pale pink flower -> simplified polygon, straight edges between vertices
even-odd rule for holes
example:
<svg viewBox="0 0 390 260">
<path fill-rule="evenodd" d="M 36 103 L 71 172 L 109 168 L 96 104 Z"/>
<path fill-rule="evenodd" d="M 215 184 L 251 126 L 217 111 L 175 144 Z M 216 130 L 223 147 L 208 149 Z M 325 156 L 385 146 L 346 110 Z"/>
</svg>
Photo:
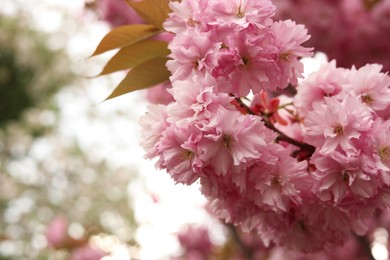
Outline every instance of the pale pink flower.
<svg viewBox="0 0 390 260">
<path fill-rule="evenodd" d="M 344 198 L 353 197 L 351 199 L 358 201 L 364 199 L 372 198 L 377 192 L 378 186 L 376 176 L 373 176 L 362 170 L 362 159 L 358 156 L 345 156 L 338 152 L 334 152 L 325 156 L 318 154 L 312 160 L 316 167 L 314 175 L 317 180 L 315 187 L 314 186 L 315 194 L 323 201 L 330 201 L 337 205 L 341 203 Z"/>
<path fill-rule="evenodd" d="M 70 257 L 70 260 L 99 260 L 103 258 L 103 257 L 107 255 L 108 254 L 100 249 L 93 247 L 89 245 L 84 245 L 73 250 Z"/>
<path fill-rule="evenodd" d="M 251 23 L 259 27 L 263 27 L 270 24 L 272 21 L 270 18 L 275 14 L 275 8 L 270 0 L 228 0 L 224 1 L 212 0 L 210 2 L 209 16 L 213 18 L 214 21 L 211 21 L 210 24 L 224 27 L 228 27 L 238 26 L 241 28 L 247 28 Z"/>
<path fill-rule="evenodd" d="M 213 244 L 210 238 L 209 232 L 206 227 L 199 226 L 190 226 L 180 232 L 177 237 L 181 245 L 185 250 L 185 254 L 188 258 L 188 254 L 192 255 L 196 252 L 201 257 L 196 259 L 202 259 L 207 257 L 212 252 Z M 197 258 L 192 258 L 195 259 Z"/>
<path fill-rule="evenodd" d="M 304 57 L 311 57 L 313 48 L 307 48 L 302 46 L 310 37 L 307 33 L 307 29 L 303 25 L 297 24 L 290 20 L 274 22 L 271 26 L 272 31 L 275 36 L 273 44 L 278 48 L 278 56 L 276 61 L 279 69 L 279 75 L 276 79 L 271 78 L 271 84 L 279 88 L 285 88 L 289 83 L 295 86 L 298 84 L 297 78 L 303 78 L 303 64 L 297 59 Z"/>
<path fill-rule="evenodd" d="M 130 24 L 138 24 L 143 23 L 143 21 L 138 14 L 123 1 L 119 0 L 98 0 L 97 3 L 98 11 L 101 12 L 102 19 L 107 22 L 113 27 L 115 27 Z"/>
<path fill-rule="evenodd" d="M 148 106 L 148 110 L 146 114 L 140 118 L 140 124 L 142 128 L 142 139 L 141 143 L 146 152 L 145 158 L 154 158 L 157 154 L 157 146 L 164 132 L 170 125 L 167 121 L 167 117 L 166 106 L 162 105 L 152 105 L 154 104 Z"/>
<path fill-rule="evenodd" d="M 224 47 L 215 53 L 217 64 L 212 70 L 212 75 L 221 81 L 219 90 L 229 93 L 233 93 L 237 96 L 246 96 L 252 88 L 254 93 L 258 93 L 263 89 L 267 89 L 274 88 L 274 86 L 266 84 L 278 76 L 278 70 L 275 58 L 278 52 L 276 46 L 271 44 L 273 36 L 269 28 L 262 28 L 264 29 L 232 31 L 223 42 Z"/>
<path fill-rule="evenodd" d="M 276 212 L 281 211 L 287 212 L 291 206 L 296 206 L 302 204 L 302 199 L 300 196 L 300 189 L 308 190 L 311 186 L 311 178 L 307 172 L 307 162 L 305 161 L 299 162 L 290 156 L 290 150 L 281 147 L 277 154 L 278 160 L 269 171 L 259 172 L 255 185 L 255 189 L 261 193 L 257 195 L 257 201 L 260 201 L 271 209 Z"/>
<path fill-rule="evenodd" d="M 221 42 L 215 42 L 210 39 L 210 34 L 205 32 L 205 33 L 198 32 L 194 38 L 194 33 L 186 32 L 187 33 L 182 33 L 175 37 L 169 44 L 169 47 L 172 52 L 169 57 L 173 58 L 167 62 L 167 68 L 171 71 L 172 75 L 170 79 L 171 81 L 180 80 L 184 80 L 192 74 L 190 73 L 201 71 L 204 75 L 206 67 L 212 67 L 215 62 L 211 59 L 211 55 L 219 50 L 221 46 Z"/>
<path fill-rule="evenodd" d="M 215 116 L 210 120 L 210 124 L 208 125 L 209 131 L 205 133 L 200 143 L 200 158 L 215 169 L 216 173 L 224 175 L 234 166 L 238 167 L 242 163 L 246 163 L 261 157 L 262 148 L 268 144 L 267 140 L 276 138 L 276 134 L 271 131 L 264 126 L 259 117 L 253 116 L 245 116 L 235 111 L 230 111 L 220 106 Z"/>
<path fill-rule="evenodd" d="M 55 248 L 59 248 L 65 245 L 68 239 L 68 219 L 63 216 L 58 216 L 47 226 L 45 234 L 46 236 L 47 241 L 49 245 Z"/>
<path fill-rule="evenodd" d="M 303 208 L 303 211 L 298 214 L 288 230 L 284 233 L 279 234 L 281 236 L 280 244 L 284 245 L 289 249 L 305 253 L 309 253 L 321 251 L 328 247 L 334 248 L 341 245 L 350 238 L 350 221 L 348 213 L 336 207 L 329 207 L 316 203 L 314 204 L 310 204 Z"/>
<path fill-rule="evenodd" d="M 304 117 L 312 108 L 314 102 L 323 101 L 325 97 L 331 97 L 336 95 L 341 92 L 345 85 L 349 83 L 348 78 L 348 74 L 347 70 L 340 68 L 336 68 L 336 64 L 335 60 L 331 61 L 331 62 L 322 64 L 318 71 L 312 73 L 304 80 L 298 85 L 297 89 L 297 93 L 294 98 L 294 104 L 297 108 L 300 115 Z"/>
<path fill-rule="evenodd" d="M 170 103 L 174 100 L 172 95 L 166 90 L 172 87 L 171 83 L 168 81 L 159 84 L 146 90 L 146 98 L 150 103 L 155 104 L 159 104 L 166 105 Z"/>
<path fill-rule="evenodd" d="M 167 109 L 169 116 L 168 121 L 172 123 L 181 124 L 182 120 L 186 124 L 192 122 L 201 124 L 203 120 L 207 120 L 214 116 L 218 108 L 222 106 L 230 110 L 235 110 L 231 102 L 235 98 L 225 93 L 218 92 L 217 88 L 218 84 L 213 78 L 197 74 L 194 74 L 186 80 L 181 81 L 177 80 L 173 82 L 173 86 L 170 91 L 175 98 L 176 102 L 171 104 Z"/>
<path fill-rule="evenodd" d="M 209 6 L 208 0 L 185 0 L 181 1 L 170 1 L 169 6 L 172 11 L 169 15 L 169 18 L 165 21 L 163 25 L 166 30 L 174 33 L 178 35 L 182 34 L 185 30 L 199 30 L 203 31 L 207 29 L 207 21 L 206 11 Z"/>
<path fill-rule="evenodd" d="M 309 46 L 314 46 L 316 50 L 326 53 L 330 59 L 336 59 L 341 67 L 349 68 L 353 65 L 360 67 L 367 63 L 378 63 L 384 65 L 384 71 L 389 71 L 390 67 L 390 14 L 390 5 L 388 0 L 376 1 L 348 0 L 341 0 L 337 1 L 331 0 L 302 0 L 298 1 L 294 0 L 275 0 L 273 1 L 277 8 L 275 20 L 284 19 L 291 19 L 308 27 L 309 34 L 313 37 L 308 41 Z"/>
<path fill-rule="evenodd" d="M 373 123 L 373 127 L 367 136 L 366 141 L 364 144 L 365 152 L 368 158 L 374 161 L 372 168 L 380 172 L 384 183 L 386 183 L 386 185 L 390 185 L 390 134 L 389 136 L 390 128 L 390 120 L 384 121 L 379 118 Z"/>
<path fill-rule="evenodd" d="M 308 113 L 304 121 L 304 126 L 303 133 L 305 141 L 317 147 L 323 153 L 330 153 L 340 148 L 345 152 L 352 152 L 356 150 L 353 144 L 353 140 L 359 138 L 362 134 L 370 129 L 373 122 L 370 111 L 367 109 L 357 97 L 348 95 L 337 96 L 344 99 L 339 100 L 335 97 L 329 98 L 325 98 L 323 103 L 318 102 L 313 104 L 313 110 Z"/>
<path fill-rule="evenodd" d="M 189 185 L 191 184 L 199 178 L 199 171 L 203 164 L 203 162 L 199 159 L 198 144 L 202 136 L 200 131 L 191 125 L 184 127 L 179 127 L 175 125 L 171 125 L 164 133 L 164 137 L 158 145 L 159 156 L 159 161 L 157 162 L 157 166 L 168 171 L 168 172 L 177 183 L 181 183 Z"/>
<path fill-rule="evenodd" d="M 349 73 L 349 79 L 351 83 L 347 89 L 354 92 L 362 101 L 365 104 L 374 111 L 380 111 L 386 109 L 389 103 L 390 97 L 390 79 L 389 75 L 381 72 L 382 66 L 378 64 L 368 64 L 358 70 L 353 67 Z"/>
</svg>

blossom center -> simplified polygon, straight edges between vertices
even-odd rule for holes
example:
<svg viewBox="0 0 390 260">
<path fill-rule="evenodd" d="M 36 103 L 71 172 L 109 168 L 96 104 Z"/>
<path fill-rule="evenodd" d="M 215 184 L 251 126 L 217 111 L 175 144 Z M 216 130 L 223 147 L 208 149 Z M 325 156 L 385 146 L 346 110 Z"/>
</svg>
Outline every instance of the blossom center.
<svg viewBox="0 0 390 260">
<path fill-rule="evenodd" d="M 274 177 L 271 182 L 271 185 L 274 186 L 279 186 L 280 184 L 280 178 L 278 176 L 274 176 Z"/>
<path fill-rule="evenodd" d="M 333 131 L 334 134 L 339 135 L 343 135 L 344 133 L 343 126 L 339 123 L 335 125 Z"/>
<path fill-rule="evenodd" d="M 303 220 L 302 220 L 298 222 L 300 229 L 305 232 L 308 231 L 308 230 Z"/>
<path fill-rule="evenodd" d="M 349 175 L 347 171 L 343 171 L 342 174 L 342 178 L 343 182 L 344 182 L 348 183 L 349 181 L 350 176 Z"/>
<path fill-rule="evenodd" d="M 388 146 L 384 146 L 386 147 L 381 147 L 381 148 L 378 153 L 381 159 L 384 160 L 390 159 L 390 147 Z"/>
<path fill-rule="evenodd" d="M 249 64 L 249 58 L 244 56 L 241 58 L 243 63 L 245 66 Z"/>
<path fill-rule="evenodd" d="M 241 0 L 240 3 L 237 13 L 236 14 L 237 19 L 238 18 L 242 18 L 246 15 L 244 14 L 246 13 L 242 12 L 241 7 Z"/>
<path fill-rule="evenodd" d="M 196 21 L 192 18 L 188 18 L 187 21 L 187 25 L 190 27 L 195 27 L 197 23 L 197 21 Z"/>
<path fill-rule="evenodd" d="M 373 100 L 371 96 L 367 94 L 368 95 L 363 95 L 361 96 L 361 100 L 363 103 L 370 104 L 374 101 Z"/>
<path fill-rule="evenodd" d="M 183 152 L 183 158 L 186 160 L 191 160 L 194 153 L 192 151 L 185 149 Z"/>
<path fill-rule="evenodd" d="M 283 61 L 289 61 L 289 57 L 290 53 L 288 52 L 284 53 L 281 53 L 280 55 L 280 59 Z"/>
<path fill-rule="evenodd" d="M 230 148 L 231 148 L 231 143 L 232 139 L 230 135 L 224 135 L 222 139 L 223 143 L 225 146 L 225 147 Z"/>
</svg>

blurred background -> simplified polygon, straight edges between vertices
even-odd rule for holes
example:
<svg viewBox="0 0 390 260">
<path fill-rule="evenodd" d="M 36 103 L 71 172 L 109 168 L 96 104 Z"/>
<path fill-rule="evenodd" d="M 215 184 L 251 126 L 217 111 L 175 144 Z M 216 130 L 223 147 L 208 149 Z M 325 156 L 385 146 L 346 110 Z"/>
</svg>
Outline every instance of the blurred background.
<svg viewBox="0 0 390 260">
<path fill-rule="evenodd" d="M 89 58 L 98 43 L 113 25 L 108 19 L 109 13 L 107 6 L 81 0 L 29 0 L 2 0 L 0 8 L 0 219 L 0 259 L 110 259 L 163 259 L 183 253 L 177 235 L 191 223 L 212 227 L 216 231 L 211 239 L 221 244 L 224 239 L 222 227 L 217 221 L 212 219 L 204 208 L 205 201 L 196 187 L 185 187 L 174 185 L 167 174 L 155 171 L 153 162 L 144 160 L 143 151 L 139 145 L 140 130 L 138 126 L 138 119 L 146 109 L 146 93 L 140 92 L 103 102 L 123 76 L 121 73 L 96 78 L 108 56 Z"/>
</svg>

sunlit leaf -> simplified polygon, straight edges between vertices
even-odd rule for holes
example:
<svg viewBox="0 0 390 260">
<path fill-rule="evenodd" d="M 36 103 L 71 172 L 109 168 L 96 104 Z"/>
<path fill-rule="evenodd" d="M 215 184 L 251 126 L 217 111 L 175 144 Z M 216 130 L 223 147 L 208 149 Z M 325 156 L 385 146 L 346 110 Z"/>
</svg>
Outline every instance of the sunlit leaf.
<svg viewBox="0 0 390 260">
<path fill-rule="evenodd" d="M 159 28 L 163 29 L 162 24 L 166 19 L 168 17 L 168 13 L 170 12 L 169 4 L 169 0 L 144 0 L 139 2 L 135 2 L 131 0 L 126 0 L 127 4 L 131 7 L 147 22 Z"/>
<path fill-rule="evenodd" d="M 124 47 L 117 52 L 107 63 L 103 70 L 99 75 L 103 75 L 117 71 L 131 68 L 148 60 L 157 57 L 166 57 L 170 52 L 167 47 L 168 43 L 163 41 L 151 40 L 143 40 L 145 41 L 138 42 L 132 45 Z"/>
<path fill-rule="evenodd" d="M 152 25 L 135 24 L 133 25 L 128 25 L 122 26 L 115 28 L 106 35 L 101 41 L 94 52 L 91 56 L 94 56 L 105 52 L 111 50 L 128 46 L 152 36 L 161 31 L 159 29 Z"/>
<path fill-rule="evenodd" d="M 114 98 L 133 91 L 148 88 L 165 81 L 169 79 L 170 73 L 166 68 L 165 64 L 168 59 L 167 57 L 158 57 L 147 61 L 131 69 L 127 75 L 120 83 L 110 95 L 106 100 Z"/>
</svg>

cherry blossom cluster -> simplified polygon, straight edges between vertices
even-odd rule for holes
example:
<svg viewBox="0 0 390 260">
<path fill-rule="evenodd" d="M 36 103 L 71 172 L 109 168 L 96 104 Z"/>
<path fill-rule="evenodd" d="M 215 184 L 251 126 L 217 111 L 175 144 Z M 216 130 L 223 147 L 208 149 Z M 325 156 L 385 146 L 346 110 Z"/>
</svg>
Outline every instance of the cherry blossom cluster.
<svg viewBox="0 0 390 260">
<path fill-rule="evenodd" d="M 172 53 L 166 67 L 172 72 L 170 92 L 174 101 L 166 105 L 150 105 L 147 114 L 142 117 L 143 143 L 147 158 L 156 158 L 156 166 L 167 171 L 176 182 L 189 185 L 197 181 L 201 186 L 201 191 L 210 201 L 215 214 L 226 221 L 241 227 L 245 231 L 256 231 L 265 245 L 279 245 L 302 252 L 315 252 L 343 243 L 349 239 L 351 231 L 362 234 L 366 231 L 364 221 L 371 217 L 376 208 L 390 206 L 390 120 L 390 77 L 381 71 L 381 65 L 367 65 L 359 69 L 340 69 L 332 62 L 326 64 L 298 85 L 303 69 L 300 58 L 310 56 L 312 49 L 301 46 L 309 37 L 304 27 L 290 20 L 276 22 L 271 19 L 276 11 L 270 0 L 185 0 L 169 4 L 173 11 L 164 25 L 166 30 L 176 34 L 169 44 Z M 292 85 L 297 85 L 297 95 L 293 98 L 275 94 Z"/>
<path fill-rule="evenodd" d="M 314 46 L 317 51 L 325 52 L 330 58 L 338 60 L 338 65 L 347 68 L 353 65 L 361 67 L 368 62 L 373 63 L 378 63 L 384 65 L 384 71 L 390 71 L 390 0 L 273 0 L 274 3 L 277 7 L 276 17 L 279 19 L 292 19 L 307 26 L 309 33 L 312 36 L 309 42 L 310 46 Z"/>
</svg>

